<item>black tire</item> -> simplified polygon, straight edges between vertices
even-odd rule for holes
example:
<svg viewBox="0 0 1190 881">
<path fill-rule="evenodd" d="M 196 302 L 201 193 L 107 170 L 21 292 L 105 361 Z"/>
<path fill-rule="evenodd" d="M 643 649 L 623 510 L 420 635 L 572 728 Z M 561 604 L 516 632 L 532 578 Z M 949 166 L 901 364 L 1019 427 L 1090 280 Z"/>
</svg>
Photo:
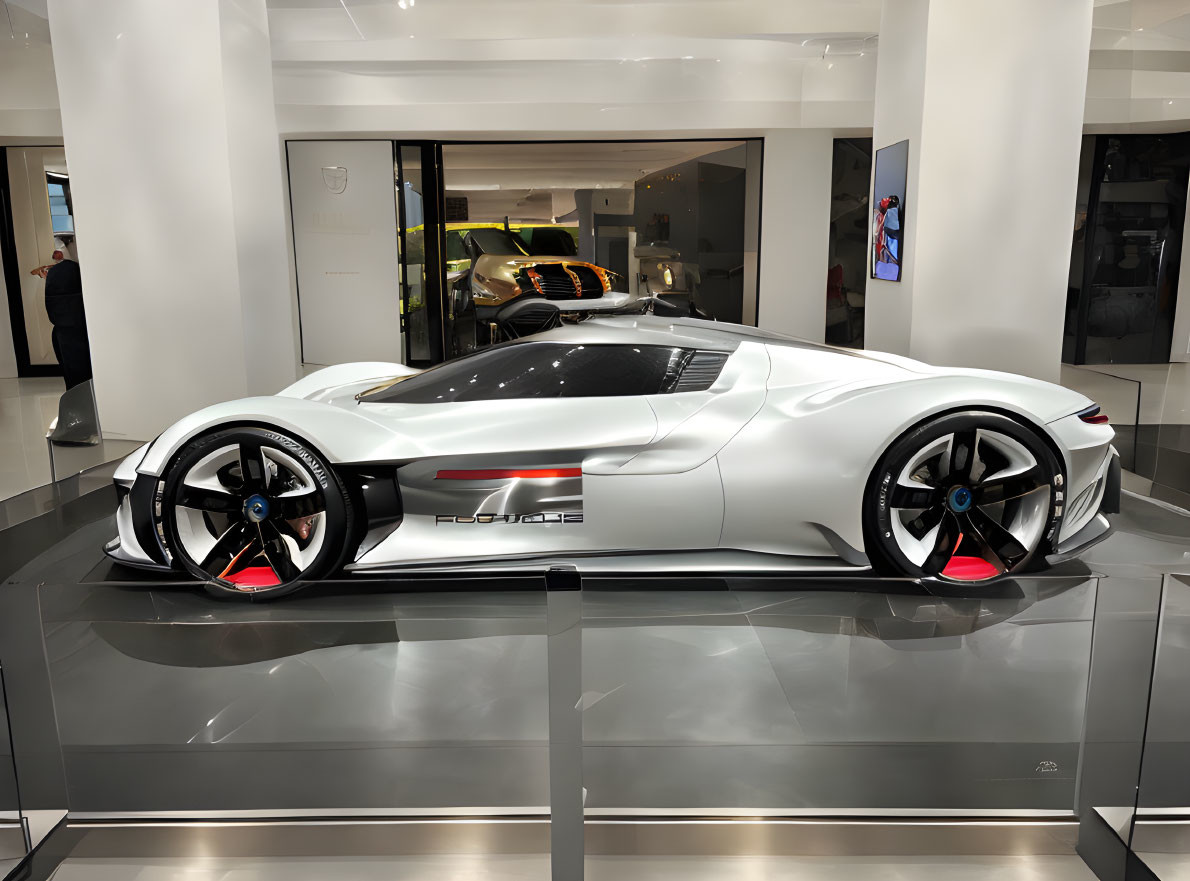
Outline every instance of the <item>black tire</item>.
<svg viewBox="0 0 1190 881">
<path fill-rule="evenodd" d="M 917 427 L 896 440 L 880 459 L 869 480 L 862 505 L 866 552 L 878 574 L 961 583 L 986 581 L 1038 567 L 1052 548 L 1060 522 L 1063 477 L 1060 462 L 1047 442 L 1035 430 L 1001 413 L 970 411 L 941 416 Z"/>
<path fill-rule="evenodd" d="M 355 531 L 355 510 L 347 491 L 323 457 L 302 443 L 270 429 L 246 427 L 222 430 L 193 440 L 180 450 L 165 472 L 160 517 L 164 542 L 174 561 L 201 582 L 212 595 L 255 599 L 280 597 L 333 572 L 345 563 Z M 208 542 L 213 542 L 205 557 L 195 559 Z"/>
</svg>

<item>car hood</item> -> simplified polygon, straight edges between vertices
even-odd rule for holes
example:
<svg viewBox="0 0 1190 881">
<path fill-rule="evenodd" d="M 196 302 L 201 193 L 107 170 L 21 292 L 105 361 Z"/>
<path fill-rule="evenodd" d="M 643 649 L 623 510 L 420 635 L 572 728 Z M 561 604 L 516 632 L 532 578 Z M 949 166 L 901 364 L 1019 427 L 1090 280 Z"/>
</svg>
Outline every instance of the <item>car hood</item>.
<svg viewBox="0 0 1190 881">
<path fill-rule="evenodd" d="M 332 366 L 314 372 L 279 392 L 278 396 L 298 398 L 342 406 L 354 405 L 358 394 L 376 386 L 419 373 L 420 369 L 389 362 L 359 362 Z"/>
</svg>

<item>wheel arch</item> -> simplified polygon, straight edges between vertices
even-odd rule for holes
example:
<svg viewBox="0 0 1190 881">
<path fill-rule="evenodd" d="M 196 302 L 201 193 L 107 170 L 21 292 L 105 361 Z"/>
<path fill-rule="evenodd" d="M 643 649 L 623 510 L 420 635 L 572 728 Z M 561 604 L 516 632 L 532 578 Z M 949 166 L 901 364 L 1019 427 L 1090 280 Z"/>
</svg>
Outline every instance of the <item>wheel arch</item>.
<svg viewBox="0 0 1190 881">
<path fill-rule="evenodd" d="M 218 404 L 193 413 L 174 423 L 153 441 L 137 468 L 137 473 L 162 476 L 181 450 L 196 439 L 224 429 L 253 427 L 278 432 L 303 443 L 320 454 L 332 466 L 369 462 L 391 461 L 416 455 L 416 446 L 411 439 L 353 411 L 329 404 L 296 398 L 264 397 Z"/>
<path fill-rule="evenodd" d="M 357 512 L 352 533 L 347 537 L 349 558 L 353 559 L 370 531 L 383 528 L 399 522 L 404 513 L 396 473 L 398 463 L 385 461 L 365 462 L 339 462 L 330 457 L 322 447 L 303 432 L 262 419 L 236 419 L 219 423 L 194 432 L 176 444 L 172 453 L 161 468 L 159 474 L 153 476 L 154 481 L 164 480 L 187 448 L 193 443 L 226 431 L 249 429 L 278 433 L 305 447 L 324 460 L 349 495 Z"/>
<path fill-rule="evenodd" d="M 865 484 L 865 490 L 876 475 L 877 467 L 891 448 L 902 439 L 925 425 L 938 419 L 967 412 L 986 412 L 1006 417 L 1031 430 L 1043 440 L 1062 467 L 1064 476 L 1069 470 L 1070 464 L 1065 449 L 1047 425 L 1021 410 L 1015 410 L 998 403 L 994 404 L 970 402 L 962 404 L 947 404 L 930 411 L 891 437 L 887 441 L 876 453 L 870 465 Z"/>
</svg>

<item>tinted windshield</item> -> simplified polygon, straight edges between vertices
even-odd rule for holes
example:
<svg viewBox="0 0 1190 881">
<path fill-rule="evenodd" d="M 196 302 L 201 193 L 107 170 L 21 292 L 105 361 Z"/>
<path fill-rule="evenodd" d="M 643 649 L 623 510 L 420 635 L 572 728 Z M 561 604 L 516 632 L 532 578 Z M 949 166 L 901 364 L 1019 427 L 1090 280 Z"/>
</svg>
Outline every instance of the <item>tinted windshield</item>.
<svg viewBox="0 0 1190 881">
<path fill-rule="evenodd" d="M 578 247 L 572 232 L 569 228 L 548 226 L 523 228 L 518 231 L 519 236 L 527 243 L 530 254 L 534 256 L 554 256 L 565 257 L 578 256 Z"/>
<path fill-rule="evenodd" d="M 526 398 L 599 397 L 658 394 L 673 391 L 685 366 L 693 354 L 692 350 L 667 346 L 527 342 L 494 347 L 431 369 L 359 397 L 362 403 L 439 403 Z"/>
<path fill-rule="evenodd" d="M 505 255 L 529 255 L 529 249 L 519 236 L 502 229 L 478 228 L 469 231 L 468 235 L 484 254 Z"/>
</svg>

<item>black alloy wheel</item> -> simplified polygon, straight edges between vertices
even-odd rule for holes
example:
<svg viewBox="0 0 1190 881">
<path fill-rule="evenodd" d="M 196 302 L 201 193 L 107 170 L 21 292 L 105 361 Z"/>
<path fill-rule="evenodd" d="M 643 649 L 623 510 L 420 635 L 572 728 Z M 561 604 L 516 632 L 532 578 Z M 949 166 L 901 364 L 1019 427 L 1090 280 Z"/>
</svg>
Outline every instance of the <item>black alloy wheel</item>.
<svg viewBox="0 0 1190 881">
<path fill-rule="evenodd" d="M 200 437 L 184 446 L 166 472 L 161 508 L 162 534 L 171 556 L 215 594 L 254 597 L 283 595 L 342 566 L 347 552 L 347 537 L 352 534 L 353 512 L 351 501 L 337 477 L 320 456 L 296 440 L 266 429 L 236 428 Z"/>
<path fill-rule="evenodd" d="M 947 415 L 931 421 L 897 440 L 879 461 L 867 488 L 864 510 L 866 545 L 874 567 L 881 573 L 958 582 L 984 581 L 1029 569 L 1051 549 L 1059 525 L 1063 485 L 1062 469 L 1049 445 L 1033 430 L 1011 418 L 997 413 L 972 412 Z"/>
</svg>

